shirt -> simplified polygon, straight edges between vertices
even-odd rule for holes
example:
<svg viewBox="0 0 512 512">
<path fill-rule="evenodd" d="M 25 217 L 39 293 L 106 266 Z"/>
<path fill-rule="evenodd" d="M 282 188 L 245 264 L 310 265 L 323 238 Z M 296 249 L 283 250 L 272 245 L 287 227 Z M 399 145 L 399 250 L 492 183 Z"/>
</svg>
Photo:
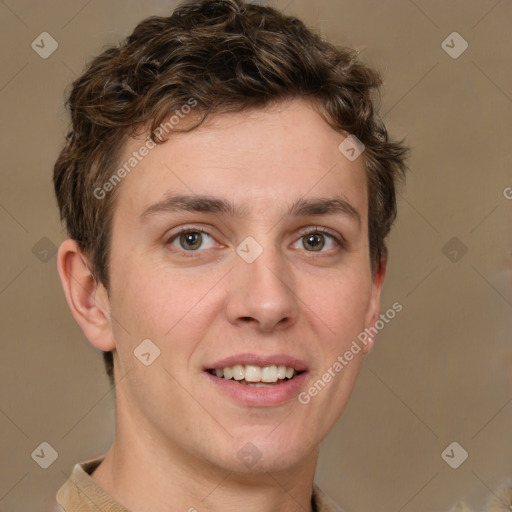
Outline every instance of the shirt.
<svg viewBox="0 0 512 512">
<path fill-rule="evenodd" d="M 100 457 L 92 460 L 76 464 L 70 477 L 58 491 L 56 498 L 60 506 L 59 512 L 130 512 L 118 503 L 94 482 L 90 475 L 104 458 Z M 508 512 L 512 510 L 512 478 L 496 491 L 492 493 L 485 511 L 490 512 Z M 312 507 L 314 512 L 345 512 L 334 503 L 315 483 L 312 494 Z M 449 512 L 474 512 L 462 502 L 458 502 Z"/>
<path fill-rule="evenodd" d="M 129 512 L 127 509 L 118 503 L 101 488 L 100 488 L 90 476 L 103 459 L 103 456 L 95 459 L 76 464 L 69 479 L 66 481 L 58 491 L 56 497 L 61 511 L 70 512 Z M 314 483 L 311 503 L 314 512 L 344 512 Z"/>
</svg>

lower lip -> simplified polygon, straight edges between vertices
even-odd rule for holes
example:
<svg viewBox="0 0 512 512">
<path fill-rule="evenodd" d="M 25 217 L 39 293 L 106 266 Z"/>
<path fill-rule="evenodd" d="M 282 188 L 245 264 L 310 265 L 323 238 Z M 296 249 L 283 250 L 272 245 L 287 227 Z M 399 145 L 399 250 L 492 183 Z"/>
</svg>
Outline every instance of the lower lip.
<svg viewBox="0 0 512 512">
<path fill-rule="evenodd" d="M 257 387 L 238 383 L 232 379 L 226 379 L 217 377 L 205 371 L 204 373 L 218 389 L 236 401 L 248 406 L 263 407 L 268 407 L 281 405 L 297 397 L 305 381 L 307 372 L 305 371 L 291 379 L 268 387 Z"/>
</svg>

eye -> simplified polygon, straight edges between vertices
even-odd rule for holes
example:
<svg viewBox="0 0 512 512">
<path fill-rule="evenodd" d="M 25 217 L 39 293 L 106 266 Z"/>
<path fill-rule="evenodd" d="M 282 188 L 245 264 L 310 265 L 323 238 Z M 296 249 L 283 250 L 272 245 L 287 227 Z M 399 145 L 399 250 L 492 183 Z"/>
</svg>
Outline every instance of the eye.
<svg viewBox="0 0 512 512">
<path fill-rule="evenodd" d="M 208 249 L 214 247 L 216 244 L 215 240 L 208 234 L 201 230 L 184 230 L 169 239 L 168 243 L 179 249 L 187 251 L 196 251 L 200 249 Z"/>
<path fill-rule="evenodd" d="M 334 235 L 326 232 L 322 229 L 318 228 L 308 232 L 301 236 L 299 240 L 294 244 L 294 248 L 302 248 L 310 252 L 324 252 L 338 248 L 344 244 Z M 297 243 L 301 245 L 301 247 L 297 247 Z"/>
</svg>

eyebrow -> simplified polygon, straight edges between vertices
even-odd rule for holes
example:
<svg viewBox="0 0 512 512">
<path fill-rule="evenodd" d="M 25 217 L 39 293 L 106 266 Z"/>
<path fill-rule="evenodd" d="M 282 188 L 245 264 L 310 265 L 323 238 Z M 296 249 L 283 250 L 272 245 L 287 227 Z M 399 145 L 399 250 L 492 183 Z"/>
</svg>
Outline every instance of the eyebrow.
<svg viewBox="0 0 512 512">
<path fill-rule="evenodd" d="M 242 216 L 242 211 L 231 202 L 227 200 L 208 196 L 186 195 L 167 195 L 164 199 L 146 208 L 139 217 L 140 221 L 144 222 L 156 214 L 161 213 L 170 213 L 178 211 L 202 212 L 227 214 L 233 216 Z"/>
<path fill-rule="evenodd" d="M 145 222 L 151 217 L 160 213 L 170 213 L 180 211 L 215 213 L 226 214 L 235 217 L 241 217 L 245 216 L 247 212 L 247 208 L 240 208 L 229 200 L 208 196 L 186 195 L 167 195 L 165 198 L 150 206 L 143 211 L 139 218 L 140 222 Z M 345 198 L 341 196 L 326 198 L 310 198 L 312 199 L 301 198 L 289 208 L 287 215 L 294 216 L 306 216 L 342 214 L 356 221 L 361 226 L 361 216 L 355 207 Z"/>
<path fill-rule="evenodd" d="M 355 207 L 344 197 L 335 197 L 333 198 L 329 198 L 299 199 L 290 209 L 289 214 L 295 216 L 310 216 L 317 215 L 342 214 L 356 221 L 361 226 L 361 216 Z"/>
</svg>

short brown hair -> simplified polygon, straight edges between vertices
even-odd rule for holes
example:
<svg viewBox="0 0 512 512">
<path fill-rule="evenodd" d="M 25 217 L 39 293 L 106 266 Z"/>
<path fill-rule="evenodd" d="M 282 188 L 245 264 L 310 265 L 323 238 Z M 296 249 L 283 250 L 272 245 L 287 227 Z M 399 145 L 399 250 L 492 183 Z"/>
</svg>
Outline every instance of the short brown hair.
<svg viewBox="0 0 512 512">
<path fill-rule="evenodd" d="M 200 117 L 192 127 L 173 131 L 188 131 L 200 125 L 209 114 L 241 111 L 295 98 L 309 99 L 334 129 L 355 135 L 364 145 L 369 197 L 368 226 L 371 267 L 374 272 L 386 252 L 385 239 L 396 216 L 395 183 L 405 175 L 405 158 L 408 148 L 400 141 L 392 141 L 377 113 L 374 94 L 382 83 L 379 73 L 360 62 L 356 50 L 331 45 L 295 17 L 286 15 L 271 7 L 245 3 L 241 0 L 190 0 L 180 4 L 169 17 L 149 17 L 138 24 L 131 35 L 117 46 L 106 49 L 89 63 L 84 73 L 74 81 L 67 103 L 71 113 L 72 128 L 54 167 L 54 185 L 61 217 L 65 221 L 68 233 L 90 260 L 93 274 L 109 289 L 109 259 L 112 217 L 119 186 L 100 199 L 93 193 L 112 177 L 126 138 L 146 130 L 152 143 L 161 143 L 165 140 L 154 134 L 165 118 L 193 99 Z M 107 372 L 113 384 L 112 352 L 104 352 Z"/>
</svg>

